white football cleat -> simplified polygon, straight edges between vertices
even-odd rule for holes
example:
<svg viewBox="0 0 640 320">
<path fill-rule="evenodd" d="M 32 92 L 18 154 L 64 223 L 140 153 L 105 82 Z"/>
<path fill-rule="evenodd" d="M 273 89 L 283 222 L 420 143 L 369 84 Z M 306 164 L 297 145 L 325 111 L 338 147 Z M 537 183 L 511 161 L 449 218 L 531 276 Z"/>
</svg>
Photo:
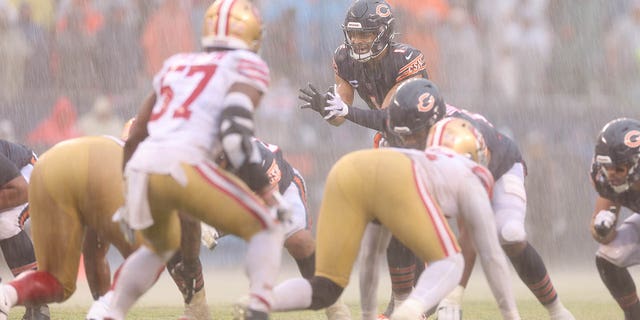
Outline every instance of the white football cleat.
<svg viewBox="0 0 640 320">
<path fill-rule="evenodd" d="M 334 304 L 326 308 L 325 311 L 328 320 L 351 320 L 351 313 L 349 307 L 339 298 Z"/>
<path fill-rule="evenodd" d="M 419 301 L 412 298 L 408 298 L 408 299 L 404 301 L 401 305 L 396 308 L 390 317 L 390 320 L 413 320 L 420 319 L 423 315 L 425 309 L 426 309 L 423 303 Z"/>
<path fill-rule="evenodd" d="M 106 317 L 109 309 L 110 300 L 113 295 L 113 291 L 109 291 L 104 295 L 99 298 L 99 299 L 94 301 L 87 314 L 85 318 L 87 320 L 101 320 Z"/>
</svg>

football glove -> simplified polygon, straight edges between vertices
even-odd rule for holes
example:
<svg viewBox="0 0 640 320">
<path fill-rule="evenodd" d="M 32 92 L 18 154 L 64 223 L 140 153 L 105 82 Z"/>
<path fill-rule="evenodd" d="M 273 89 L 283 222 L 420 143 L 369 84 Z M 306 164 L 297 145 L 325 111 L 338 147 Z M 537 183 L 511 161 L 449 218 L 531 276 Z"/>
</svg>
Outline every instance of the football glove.
<svg viewBox="0 0 640 320">
<path fill-rule="evenodd" d="M 298 98 L 306 103 L 301 105 L 300 108 L 303 109 L 309 108 L 319 113 L 324 118 L 328 113 L 328 111 L 324 109 L 329 106 L 327 94 L 320 93 L 310 82 L 307 88 L 303 88 L 299 90 L 300 94 Z"/>
<path fill-rule="evenodd" d="M 217 246 L 218 242 L 218 240 L 221 236 L 221 235 L 216 228 L 210 226 L 202 222 L 201 223 L 201 243 L 210 250 L 212 250 Z"/>
<path fill-rule="evenodd" d="M 202 272 L 202 266 L 198 258 L 195 263 L 185 264 L 184 261 L 180 261 L 168 269 L 169 272 L 182 294 L 186 304 L 190 303 L 195 293 L 199 291 L 203 288 L 204 284 Z"/>
<path fill-rule="evenodd" d="M 462 298 L 464 291 L 464 287 L 458 285 L 455 289 L 446 296 L 439 304 L 436 310 L 435 319 L 440 320 L 462 320 Z"/>
<path fill-rule="evenodd" d="M 615 225 L 617 217 L 615 213 L 614 213 L 609 210 L 601 210 L 596 216 L 594 220 L 594 227 L 596 232 L 599 236 L 604 237 L 609 234 Z"/>
<path fill-rule="evenodd" d="M 337 91 L 337 85 L 334 85 L 327 93 L 329 106 L 325 107 L 324 110 L 328 112 L 324 117 L 325 120 L 329 120 L 338 117 L 342 117 L 346 116 L 349 112 L 349 108 L 347 104 L 341 99 L 341 97 Z"/>
</svg>

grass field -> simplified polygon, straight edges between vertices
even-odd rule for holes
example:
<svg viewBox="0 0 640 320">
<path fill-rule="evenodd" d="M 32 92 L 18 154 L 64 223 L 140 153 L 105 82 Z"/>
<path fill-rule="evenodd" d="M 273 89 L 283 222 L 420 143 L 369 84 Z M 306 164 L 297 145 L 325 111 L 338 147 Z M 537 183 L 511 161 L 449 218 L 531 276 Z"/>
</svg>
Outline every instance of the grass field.
<svg viewBox="0 0 640 320">
<path fill-rule="evenodd" d="M 586 269 L 582 271 L 568 270 L 551 270 L 551 276 L 563 302 L 574 314 L 577 320 L 599 320 L 622 319 L 623 315 L 601 282 L 594 267 L 593 270 Z M 231 320 L 231 306 L 235 300 L 246 292 L 248 283 L 240 267 L 233 270 L 209 270 L 205 276 L 205 285 L 213 319 Z M 182 311 L 180 296 L 166 272 L 156 285 L 139 302 L 134 308 L 127 319 L 177 319 Z M 491 320 L 500 319 L 498 310 L 482 274 L 482 270 L 477 268 L 465 293 L 464 319 Z M 91 299 L 86 283 L 80 280 L 75 294 L 65 303 L 51 305 L 52 319 L 83 319 L 91 303 Z M 523 320 L 548 319 L 546 311 L 533 297 L 531 293 L 514 276 L 513 283 L 519 309 Z M 360 319 L 357 278 L 352 278 L 352 282 L 345 291 L 343 299 L 352 309 L 353 319 Z M 305 312 L 273 313 L 271 319 L 277 320 L 310 319 L 326 319 L 324 312 L 304 311 Z M 381 286 L 378 293 L 380 309 L 384 307 L 390 291 L 388 276 L 380 281 Z M 289 267 L 281 272 L 281 279 L 297 276 L 295 269 Z M 11 311 L 10 319 L 20 319 L 24 310 L 18 306 Z M 636 278 L 639 274 L 631 270 Z"/>
</svg>

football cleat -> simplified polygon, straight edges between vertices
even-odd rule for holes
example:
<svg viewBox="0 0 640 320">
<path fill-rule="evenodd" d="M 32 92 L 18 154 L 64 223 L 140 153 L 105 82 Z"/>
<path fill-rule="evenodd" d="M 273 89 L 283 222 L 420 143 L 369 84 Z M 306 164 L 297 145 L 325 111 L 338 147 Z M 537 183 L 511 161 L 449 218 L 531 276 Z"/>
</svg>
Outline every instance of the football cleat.
<svg viewBox="0 0 640 320">
<path fill-rule="evenodd" d="M 328 320 L 351 320 L 351 313 L 349 308 L 340 298 L 337 302 L 325 309 L 325 312 Z"/>
<path fill-rule="evenodd" d="M 104 295 L 99 298 L 99 299 L 94 301 L 89 310 L 85 318 L 87 320 L 100 320 L 106 317 L 107 313 L 109 309 L 109 305 L 111 298 L 113 294 L 113 291 L 109 291 Z"/>
<path fill-rule="evenodd" d="M 22 320 L 50 320 L 50 315 L 49 308 L 46 304 L 42 306 L 34 307 L 27 307 L 25 311 L 25 313 L 22 318 Z"/>
<path fill-rule="evenodd" d="M 235 304 L 233 307 L 233 320 L 268 320 L 269 318 L 267 313 L 265 312 L 254 310 L 249 308 L 245 305 L 241 304 Z"/>
</svg>

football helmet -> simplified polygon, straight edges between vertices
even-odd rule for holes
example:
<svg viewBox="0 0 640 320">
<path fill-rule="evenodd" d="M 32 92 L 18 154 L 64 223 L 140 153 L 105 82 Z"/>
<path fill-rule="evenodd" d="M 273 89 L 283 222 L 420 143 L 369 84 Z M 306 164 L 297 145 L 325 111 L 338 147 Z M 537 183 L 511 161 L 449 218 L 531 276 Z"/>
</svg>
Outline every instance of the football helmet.
<svg viewBox="0 0 640 320">
<path fill-rule="evenodd" d="M 406 147 L 405 142 L 406 138 L 420 133 L 424 134 L 425 141 L 423 141 L 422 145 L 426 144 L 426 134 L 431 127 L 445 116 L 446 112 L 446 106 L 437 86 L 432 82 L 423 78 L 412 78 L 403 82 L 392 96 L 390 105 L 387 109 L 387 120 L 385 137 L 391 146 L 398 147 Z"/>
<path fill-rule="evenodd" d="M 434 146 L 443 146 L 451 149 L 486 167 L 489 161 L 489 152 L 483 137 L 481 133 L 467 120 L 453 117 L 449 117 L 439 121 L 430 129 L 427 140 L 427 147 Z"/>
<path fill-rule="evenodd" d="M 631 185 L 640 180 L 640 121 L 628 118 L 620 118 L 611 121 L 604 126 L 597 138 L 592 167 L 592 172 L 598 179 L 602 179 L 617 193 L 625 192 Z M 625 178 L 621 181 L 615 181 L 610 177 L 607 169 L 623 167 L 627 170 Z"/>
<path fill-rule="evenodd" d="M 259 12 L 250 0 L 217 0 L 210 5 L 205 14 L 201 42 L 202 48 L 221 48 L 246 49 L 256 52 L 259 50 L 262 33 L 262 23 Z"/>
<path fill-rule="evenodd" d="M 356 0 L 349 8 L 342 27 L 345 39 L 345 44 L 351 57 L 359 61 L 364 62 L 379 56 L 389 45 L 394 36 L 394 17 L 390 6 L 385 0 Z"/>
</svg>

